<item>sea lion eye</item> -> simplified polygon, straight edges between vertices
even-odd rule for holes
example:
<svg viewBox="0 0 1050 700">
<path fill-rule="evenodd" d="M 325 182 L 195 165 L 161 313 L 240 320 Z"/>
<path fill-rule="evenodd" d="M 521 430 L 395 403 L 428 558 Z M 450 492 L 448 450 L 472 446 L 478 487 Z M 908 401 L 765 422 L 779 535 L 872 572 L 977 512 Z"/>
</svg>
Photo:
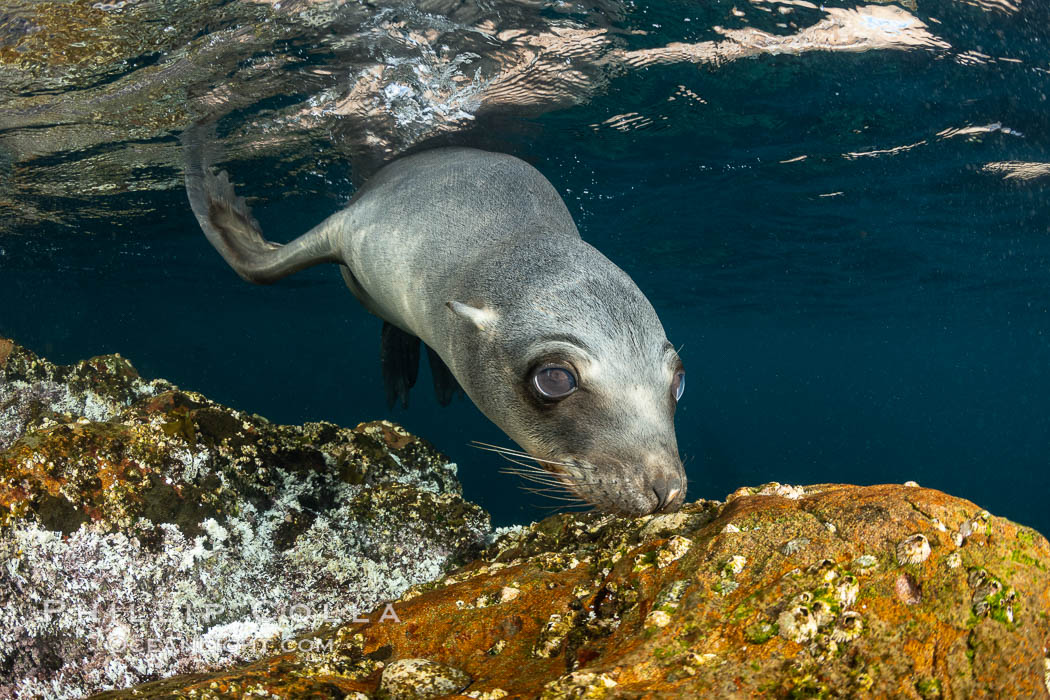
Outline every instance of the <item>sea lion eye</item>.
<svg viewBox="0 0 1050 700">
<path fill-rule="evenodd" d="M 537 392 L 545 399 L 562 399 L 574 392 L 577 387 L 577 380 L 571 369 L 558 365 L 544 365 L 537 369 L 532 376 L 532 383 Z"/>
<path fill-rule="evenodd" d="M 676 402 L 680 400 L 684 393 L 685 389 L 685 374 L 684 370 L 680 370 L 675 374 L 671 388 Z"/>
</svg>

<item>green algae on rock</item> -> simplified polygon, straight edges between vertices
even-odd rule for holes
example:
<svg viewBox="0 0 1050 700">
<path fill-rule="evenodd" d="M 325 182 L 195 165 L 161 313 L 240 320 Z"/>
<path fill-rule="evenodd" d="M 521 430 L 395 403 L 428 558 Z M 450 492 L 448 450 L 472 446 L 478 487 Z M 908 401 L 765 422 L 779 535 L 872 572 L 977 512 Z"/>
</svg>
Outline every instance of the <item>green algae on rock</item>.
<svg viewBox="0 0 1050 700">
<path fill-rule="evenodd" d="M 366 423 L 350 429 L 323 423 L 279 427 L 258 416 L 235 411 L 160 380 L 146 383 L 119 355 L 95 358 L 70 367 L 55 366 L 7 340 L 0 339 L 0 560 L 0 666 L 5 670 L 0 693 L 69 698 L 177 673 L 193 672 L 259 657 L 300 632 L 347 620 L 475 555 L 489 533 L 488 517 L 479 507 L 463 500 L 453 465 L 426 443 L 388 422 Z"/>
<path fill-rule="evenodd" d="M 434 581 L 413 587 L 395 602 L 399 623 L 360 622 L 314 635 L 333 643 L 335 657 L 358 659 L 345 673 L 319 672 L 301 652 L 293 650 L 215 674 L 170 679 L 106 697 L 241 697 L 229 688 L 251 688 L 280 697 L 379 697 L 385 666 L 422 659 L 462 673 L 474 680 L 448 697 L 634 698 L 727 697 L 903 697 L 1049 697 L 1050 545 L 1040 534 L 980 510 L 975 504 L 928 489 L 901 485 L 785 487 L 777 484 L 737 491 L 724 503 L 706 501 L 686 505 L 680 513 L 628 520 L 602 514 L 556 515 L 529 527 L 506 530 L 479 560 Z M 916 601 L 901 600 L 897 586 L 903 575 L 922 593 Z M 804 546 L 785 548 L 784 543 L 804 541 Z"/>
</svg>

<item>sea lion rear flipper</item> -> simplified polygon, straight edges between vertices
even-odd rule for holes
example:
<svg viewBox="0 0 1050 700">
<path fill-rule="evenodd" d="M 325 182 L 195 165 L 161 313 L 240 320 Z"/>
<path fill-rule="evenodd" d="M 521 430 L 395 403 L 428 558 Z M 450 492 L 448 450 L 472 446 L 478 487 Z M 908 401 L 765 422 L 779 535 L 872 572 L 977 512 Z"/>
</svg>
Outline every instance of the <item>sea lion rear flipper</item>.
<svg viewBox="0 0 1050 700">
<path fill-rule="evenodd" d="M 448 406 L 457 394 L 461 395 L 465 393 L 455 377 L 442 359 L 434 350 L 427 346 L 428 359 L 431 370 L 436 397 L 441 406 Z"/>
<path fill-rule="evenodd" d="M 408 407 L 408 395 L 417 380 L 420 356 L 420 339 L 389 323 L 384 322 L 381 335 L 381 365 L 388 406 L 391 410 L 399 398 L 403 408 Z"/>
<path fill-rule="evenodd" d="M 188 134 L 183 143 L 186 149 L 185 180 L 188 198 L 192 209 L 207 238 L 239 276 L 248 281 L 260 284 L 268 284 L 307 267 L 324 262 L 342 262 L 333 248 L 327 234 L 327 227 L 323 224 L 285 245 L 275 244 L 264 239 L 258 223 L 254 218 L 243 197 L 237 196 L 226 172 L 215 173 L 204 163 L 204 150 L 201 137 Z"/>
</svg>

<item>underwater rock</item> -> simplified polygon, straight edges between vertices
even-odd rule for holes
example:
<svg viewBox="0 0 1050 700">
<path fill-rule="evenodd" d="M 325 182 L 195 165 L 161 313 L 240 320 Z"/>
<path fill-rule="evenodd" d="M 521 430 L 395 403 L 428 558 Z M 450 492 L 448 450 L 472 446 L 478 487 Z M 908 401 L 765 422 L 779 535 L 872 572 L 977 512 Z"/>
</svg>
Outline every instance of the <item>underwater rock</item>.
<svg viewBox="0 0 1050 700">
<path fill-rule="evenodd" d="M 556 515 L 528 527 L 505 530 L 479 560 L 432 582 L 415 586 L 393 603 L 398 622 L 378 622 L 379 608 L 365 621 L 299 638 L 313 651 L 294 649 L 216 674 L 168 679 L 105 697 L 239 697 L 244 688 L 281 697 L 340 697 L 361 692 L 376 698 L 388 667 L 418 658 L 459 670 L 474 680 L 455 697 L 627 698 L 648 697 L 1047 697 L 1048 641 L 1050 635 L 1050 543 L 1036 531 L 984 513 L 973 503 L 921 487 L 824 485 L 791 488 L 777 487 L 738 490 L 727 503 L 703 501 L 686 505 L 679 514 L 628 519 L 594 513 Z M 917 542 L 923 557 L 899 557 L 899 544 Z M 964 522 L 973 525 L 962 547 L 952 539 Z M 902 578 L 922 596 L 900 598 Z M 782 543 L 804 539 L 807 546 L 784 552 Z"/>
<path fill-rule="evenodd" d="M 116 354 L 93 358 L 68 366 L 56 366 L 7 339 L 0 338 L 0 449 L 6 448 L 28 430 L 45 424 L 55 415 L 80 417 L 95 422 L 104 422 L 113 418 L 138 399 L 175 388 L 164 380 L 144 381 L 127 360 Z"/>
<path fill-rule="evenodd" d="M 472 680 L 468 675 L 457 669 L 424 659 L 403 659 L 385 667 L 383 671 L 378 696 L 387 700 L 427 700 L 457 693 L 468 686 Z"/>
<path fill-rule="evenodd" d="M 76 697 L 180 673 L 195 672 L 256 659 L 306 631 L 347 621 L 477 555 L 490 531 L 488 515 L 462 498 L 455 466 L 426 443 L 385 420 L 348 429 L 324 422 L 281 427 L 160 381 L 146 382 L 118 355 L 95 358 L 66 368 L 54 365 L 7 340 L 0 341 L 0 697 Z"/>
</svg>

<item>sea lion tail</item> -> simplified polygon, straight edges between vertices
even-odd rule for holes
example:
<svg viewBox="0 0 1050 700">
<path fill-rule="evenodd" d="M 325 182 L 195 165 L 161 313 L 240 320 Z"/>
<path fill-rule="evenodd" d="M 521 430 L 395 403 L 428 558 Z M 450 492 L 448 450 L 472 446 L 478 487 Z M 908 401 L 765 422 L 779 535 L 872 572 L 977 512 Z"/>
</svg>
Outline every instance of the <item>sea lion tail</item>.
<svg viewBox="0 0 1050 700">
<path fill-rule="evenodd" d="M 274 243 L 266 240 L 243 197 L 237 196 L 226 172 L 216 173 L 198 164 L 193 164 L 186 167 L 186 188 L 191 207 L 207 238 L 239 276 L 248 281 L 259 284 L 269 284 L 307 267 L 326 262 L 342 262 L 331 245 L 326 229 L 320 226 L 285 245 Z"/>
<path fill-rule="evenodd" d="M 214 125 L 203 122 L 190 126 L 181 137 L 184 153 L 185 184 L 190 205 L 200 225 L 210 242 L 241 278 L 254 283 L 269 284 L 306 267 L 325 262 L 342 262 L 331 243 L 324 223 L 284 246 L 267 241 L 243 197 L 237 196 L 226 172 L 216 173 L 208 166 L 217 155 L 217 144 L 214 138 Z"/>
</svg>

